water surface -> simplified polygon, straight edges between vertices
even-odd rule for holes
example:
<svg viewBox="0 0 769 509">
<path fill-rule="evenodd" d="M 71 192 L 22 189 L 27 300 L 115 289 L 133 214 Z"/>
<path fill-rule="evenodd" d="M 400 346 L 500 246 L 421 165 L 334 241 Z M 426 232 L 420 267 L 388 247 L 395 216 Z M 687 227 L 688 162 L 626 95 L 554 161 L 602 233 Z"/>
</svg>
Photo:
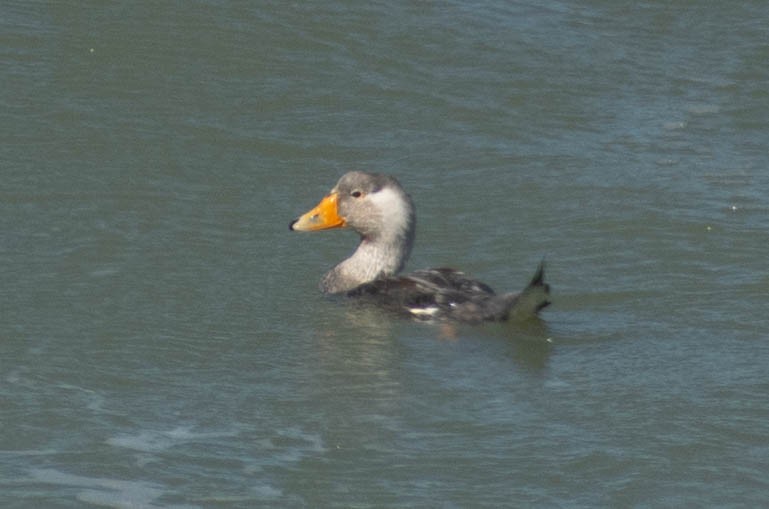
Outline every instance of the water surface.
<svg viewBox="0 0 769 509">
<path fill-rule="evenodd" d="M 75 7 L 42 0 L 5 2 L 0 9 L 0 178 L 0 504 L 4 507 L 601 507 L 761 506 L 769 499 L 767 292 L 769 88 L 765 3 L 570 2 L 402 3 L 243 4 L 214 1 L 119 4 L 87 1 Z M 505 291 L 521 288 L 545 256 L 555 301 L 538 322 L 470 327 L 413 323 L 323 298 L 315 286 L 325 270 L 350 252 L 357 240 L 350 232 L 290 233 L 287 223 L 316 202 L 350 168 L 396 174 L 418 205 L 418 238 L 409 268 L 454 265 Z"/>
</svg>

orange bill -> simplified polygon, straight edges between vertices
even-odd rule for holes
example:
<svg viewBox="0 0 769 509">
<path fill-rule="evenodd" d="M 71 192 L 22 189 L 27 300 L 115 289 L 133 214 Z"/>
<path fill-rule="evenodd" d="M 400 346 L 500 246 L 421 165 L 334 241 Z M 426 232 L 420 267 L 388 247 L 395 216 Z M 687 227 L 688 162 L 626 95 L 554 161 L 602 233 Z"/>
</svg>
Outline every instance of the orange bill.
<svg viewBox="0 0 769 509">
<path fill-rule="evenodd" d="M 337 202 L 338 196 L 336 192 L 332 192 L 321 200 L 321 202 L 314 208 L 301 216 L 290 224 L 290 229 L 297 231 L 312 231 L 343 227 L 346 226 L 345 220 L 339 216 Z"/>
</svg>

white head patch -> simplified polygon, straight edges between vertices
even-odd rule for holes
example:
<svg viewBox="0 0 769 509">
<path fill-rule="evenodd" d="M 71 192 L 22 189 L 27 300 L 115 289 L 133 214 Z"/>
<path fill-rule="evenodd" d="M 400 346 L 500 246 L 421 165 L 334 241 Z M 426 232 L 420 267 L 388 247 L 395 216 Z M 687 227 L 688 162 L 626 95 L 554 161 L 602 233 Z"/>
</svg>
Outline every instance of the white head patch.
<svg viewBox="0 0 769 509">
<path fill-rule="evenodd" d="M 390 188 L 386 187 L 376 192 L 369 194 L 369 199 L 377 208 L 382 213 L 384 220 L 383 225 L 388 227 L 383 233 L 390 235 L 403 235 L 407 229 L 411 214 L 407 199 L 397 191 Z"/>
</svg>

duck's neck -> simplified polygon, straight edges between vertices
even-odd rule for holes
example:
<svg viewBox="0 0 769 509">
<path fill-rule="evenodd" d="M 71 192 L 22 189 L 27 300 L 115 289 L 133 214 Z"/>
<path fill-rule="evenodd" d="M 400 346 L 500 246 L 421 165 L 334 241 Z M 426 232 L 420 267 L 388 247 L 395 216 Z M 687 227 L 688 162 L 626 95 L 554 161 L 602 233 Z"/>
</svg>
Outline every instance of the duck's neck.
<svg viewBox="0 0 769 509">
<path fill-rule="evenodd" d="M 413 218 L 410 218 L 409 223 L 401 229 L 391 232 L 386 232 L 374 238 L 362 237 L 359 245 L 354 253 L 327 273 L 321 281 L 320 286 L 321 290 L 326 293 L 340 293 L 349 291 L 361 285 L 372 281 L 378 278 L 395 275 L 402 269 L 410 253 L 414 238 L 414 229 Z"/>
</svg>

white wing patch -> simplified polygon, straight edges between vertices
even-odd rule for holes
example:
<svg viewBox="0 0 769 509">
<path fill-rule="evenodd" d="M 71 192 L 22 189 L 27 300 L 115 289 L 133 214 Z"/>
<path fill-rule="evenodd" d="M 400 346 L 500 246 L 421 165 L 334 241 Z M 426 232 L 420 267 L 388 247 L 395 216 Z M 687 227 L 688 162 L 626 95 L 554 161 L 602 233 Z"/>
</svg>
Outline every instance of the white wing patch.
<svg viewBox="0 0 769 509">
<path fill-rule="evenodd" d="M 440 309 L 436 306 L 430 306 L 432 307 L 420 308 L 415 307 L 413 308 L 407 308 L 409 312 L 418 317 L 423 318 L 429 318 L 434 316 L 438 313 Z"/>
</svg>

